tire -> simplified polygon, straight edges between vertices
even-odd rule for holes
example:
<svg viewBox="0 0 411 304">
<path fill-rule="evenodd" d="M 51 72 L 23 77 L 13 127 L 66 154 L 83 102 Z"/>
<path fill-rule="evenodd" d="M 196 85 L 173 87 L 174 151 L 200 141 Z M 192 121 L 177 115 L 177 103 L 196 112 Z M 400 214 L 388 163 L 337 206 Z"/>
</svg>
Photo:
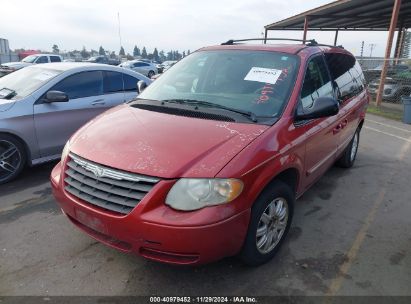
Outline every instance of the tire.
<svg viewBox="0 0 411 304">
<path fill-rule="evenodd" d="M 280 181 L 275 181 L 264 190 L 255 202 L 252 208 L 251 217 L 247 234 L 240 256 L 241 260 L 246 264 L 252 266 L 257 266 L 265 263 L 272 259 L 278 251 L 284 240 L 289 230 L 293 215 L 293 210 L 295 199 L 295 195 L 289 186 Z M 268 242 L 269 238 L 269 233 L 277 239 L 272 239 L 271 247 Z M 282 200 L 282 210 L 279 206 Z M 271 208 L 274 208 L 274 212 L 271 213 Z M 270 213 L 274 215 L 271 219 Z M 267 223 L 269 217 L 271 221 Z M 256 236 L 258 232 L 261 236 Z"/>
<path fill-rule="evenodd" d="M 337 162 L 337 165 L 343 168 L 351 168 L 353 165 L 355 161 L 357 155 L 360 137 L 360 128 L 358 128 L 355 133 L 350 143 L 346 148 L 343 153 L 341 157 Z"/>
<path fill-rule="evenodd" d="M 24 167 L 26 163 L 26 155 L 25 151 L 24 146 L 19 140 L 12 136 L 5 134 L 0 134 L 0 184 L 3 184 L 9 182 L 14 179 L 20 174 Z"/>
<path fill-rule="evenodd" d="M 151 70 L 150 70 L 148 74 L 148 78 L 152 79 L 150 78 L 153 77 L 155 74 L 155 72 Z"/>
</svg>

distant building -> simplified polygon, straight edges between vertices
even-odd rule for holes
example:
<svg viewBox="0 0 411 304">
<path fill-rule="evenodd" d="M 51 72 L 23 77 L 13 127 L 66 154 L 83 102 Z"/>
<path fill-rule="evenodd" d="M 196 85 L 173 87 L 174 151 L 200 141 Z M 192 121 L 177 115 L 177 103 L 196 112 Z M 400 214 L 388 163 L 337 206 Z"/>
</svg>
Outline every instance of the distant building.
<svg viewBox="0 0 411 304">
<path fill-rule="evenodd" d="M 0 38 L 0 54 L 4 54 L 6 55 L 10 54 L 9 43 L 7 39 Z"/>
</svg>

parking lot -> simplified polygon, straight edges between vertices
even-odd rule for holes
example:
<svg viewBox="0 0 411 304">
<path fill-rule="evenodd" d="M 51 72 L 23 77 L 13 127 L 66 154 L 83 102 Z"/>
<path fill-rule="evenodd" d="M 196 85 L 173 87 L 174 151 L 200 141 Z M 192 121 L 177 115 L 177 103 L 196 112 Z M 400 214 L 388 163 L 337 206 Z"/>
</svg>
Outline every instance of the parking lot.
<svg viewBox="0 0 411 304">
<path fill-rule="evenodd" d="M 351 171 L 334 167 L 309 191 L 297 201 L 294 220 L 287 240 L 274 260 L 257 268 L 246 267 L 235 258 L 228 258 L 216 263 L 199 267 L 177 267 L 156 263 L 137 257 L 120 253 L 93 240 L 73 226 L 60 211 L 53 199 L 48 179 L 53 163 L 26 170 L 21 178 L 11 183 L 0 186 L 0 295 L 9 295 L 227 295 L 411 295 L 411 206 L 410 202 L 411 152 L 411 126 L 368 114 L 362 134 L 358 158 Z"/>
</svg>

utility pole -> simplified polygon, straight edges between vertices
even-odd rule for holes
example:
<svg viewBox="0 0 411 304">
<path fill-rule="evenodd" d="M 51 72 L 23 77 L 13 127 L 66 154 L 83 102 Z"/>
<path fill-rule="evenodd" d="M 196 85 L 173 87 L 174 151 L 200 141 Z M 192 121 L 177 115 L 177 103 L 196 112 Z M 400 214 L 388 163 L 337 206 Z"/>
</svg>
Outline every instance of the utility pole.
<svg viewBox="0 0 411 304">
<path fill-rule="evenodd" d="M 376 46 L 376 44 L 372 43 L 370 45 L 369 43 L 370 51 L 370 56 L 368 57 L 372 57 L 372 53 L 374 49 Z"/>
<path fill-rule="evenodd" d="M 364 41 L 362 41 L 361 46 L 361 50 L 360 57 L 362 58 L 363 57 L 364 45 Z"/>
</svg>

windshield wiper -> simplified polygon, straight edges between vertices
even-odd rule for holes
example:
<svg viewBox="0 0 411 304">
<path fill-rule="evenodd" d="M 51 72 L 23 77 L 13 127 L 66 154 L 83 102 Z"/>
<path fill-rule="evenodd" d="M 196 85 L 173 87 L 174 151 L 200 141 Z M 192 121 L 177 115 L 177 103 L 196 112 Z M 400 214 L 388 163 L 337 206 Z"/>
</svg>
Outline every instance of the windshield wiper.
<svg viewBox="0 0 411 304">
<path fill-rule="evenodd" d="M 258 121 L 257 118 L 256 114 L 250 111 L 246 111 L 233 108 L 205 101 L 192 99 L 167 99 L 165 100 L 159 100 L 162 102 L 166 102 L 184 104 L 202 105 L 206 106 L 211 107 L 222 109 L 240 114 L 250 119 L 251 121 L 256 122 Z"/>
<path fill-rule="evenodd" d="M 17 95 L 16 91 L 5 87 L 1 89 L 0 90 L 0 98 L 5 99 L 10 99 L 15 96 Z"/>
</svg>

